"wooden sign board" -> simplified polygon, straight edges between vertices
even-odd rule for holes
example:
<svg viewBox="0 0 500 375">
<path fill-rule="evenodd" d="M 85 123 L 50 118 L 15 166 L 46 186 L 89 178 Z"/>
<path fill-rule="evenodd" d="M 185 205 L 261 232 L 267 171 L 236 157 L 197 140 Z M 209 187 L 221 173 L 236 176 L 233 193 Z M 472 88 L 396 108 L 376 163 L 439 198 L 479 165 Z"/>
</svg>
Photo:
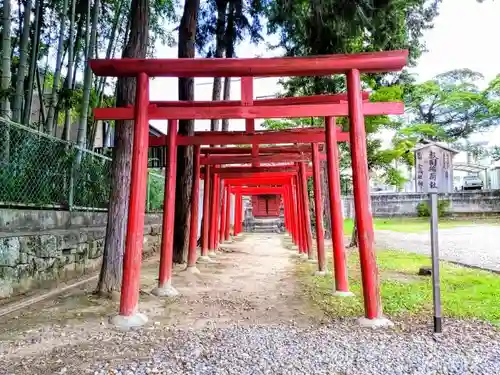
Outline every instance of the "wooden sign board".
<svg viewBox="0 0 500 375">
<path fill-rule="evenodd" d="M 444 148 L 436 144 L 430 144 L 415 150 L 415 174 L 416 192 L 427 193 L 433 192 L 442 193 L 449 193 L 453 192 L 453 158 L 456 153 L 454 150 Z"/>
</svg>

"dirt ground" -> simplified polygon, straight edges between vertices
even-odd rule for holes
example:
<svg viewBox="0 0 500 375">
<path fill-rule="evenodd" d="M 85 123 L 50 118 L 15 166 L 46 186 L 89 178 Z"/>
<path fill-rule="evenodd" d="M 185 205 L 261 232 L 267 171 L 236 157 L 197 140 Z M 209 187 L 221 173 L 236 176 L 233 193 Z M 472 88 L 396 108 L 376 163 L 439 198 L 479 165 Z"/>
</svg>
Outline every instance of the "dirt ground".
<svg viewBox="0 0 500 375">
<path fill-rule="evenodd" d="M 202 273 L 194 274 L 183 271 L 180 267 L 174 270 L 173 284 L 182 295 L 173 299 L 161 299 L 148 294 L 156 285 L 159 259 L 151 259 L 144 264 L 141 277 L 141 292 L 139 309 L 149 317 L 148 325 L 135 332 L 120 332 L 108 323 L 109 316 L 117 312 L 118 306 L 117 302 L 97 298 L 91 294 L 95 285 L 87 285 L 3 317 L 0 322 L 0 374 L 43 374 L 64 373 L 86 368 L 94 361 L 118 361 L 122 358 L 144 357 L 160 342 L 179 330 L 207 329 L 229 325 L 274 324 L 286 323 L 301 326 L 310 326 L 321 322 L 324 316 L 309 305 L 299 291 L 294 275 L 292 253 L 282 246 L 283 237 L 278 235 L 248 235 L 222 247 L 224 251 L 218 255 L 214 263 L 197 265 Z"/>
</svg>

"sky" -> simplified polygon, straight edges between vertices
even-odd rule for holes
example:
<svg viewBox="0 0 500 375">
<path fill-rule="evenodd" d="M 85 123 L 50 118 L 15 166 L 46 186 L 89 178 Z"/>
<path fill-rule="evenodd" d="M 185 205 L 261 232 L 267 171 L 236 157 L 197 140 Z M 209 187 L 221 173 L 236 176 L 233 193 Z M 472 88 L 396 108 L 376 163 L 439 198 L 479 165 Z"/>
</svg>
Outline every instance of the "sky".
<svg viewBox="0 0 500 375">
<path fill-rule="evenodd" d="M 482 73 L 485 77 L 485 84 L 500 72 L 500 52 L 496 46 L 499 32 L 500 12 L 500 0 L 486 0 L 480 4 L 475 0 L 444 0 L 440 9 L 440 14 L 434 19 L 434 28 L 426 31 L 423 38 L 428 50 L 419 60 L 417 66 L 410 71 L 418 75 L 418 80 L 423 81 L 431 78 L 440 73 L 455 69 L 466 68 Z M 150 85 L 151 100 L 177 100 L 177 80 L 168 78 L 155 78 Z M 248 43 L 244 43 L 237 47 L 237 57 L 253 57 L 258 56 L 265 57 L 280 56 L 283 52 L 279 50 L 269 50 L 264 46 L 254 46 Z M 254 97 L 271 96 L 277 93 L 280 89 L 276 78 L 255 79 L 254 86 Z M 204 78 L 195 80 L 195 100 L 211 100 L 211 80 Z M 474 136 L 473 141 L 489 140 L 490 145 L 500 144 L 500 129 L 492 132 Z M 177 54 L 177 48 L 160 47 L 157 52 L 157 58 L 175 58 Z M 240 91 L 239 81 L 232 82 L 231 99 L 236 100 L 240 98 Z M 244 124 L 242 120 L 232 120 L 230 124 L 230 130 L 244 130 Z M 209 121 L 196 121 L 196 130 L 209 130 Z M 166 123 L 162 121 L 151 121 L 152 125 L 162 131 L 166 130 Z M 390 135 L 381 135 L 386 141 L 390 141 Z M 272 42 L 276 37 L 267 38 Z M 257 129 L 260 122 L 256 121 Z"/>
</svg>

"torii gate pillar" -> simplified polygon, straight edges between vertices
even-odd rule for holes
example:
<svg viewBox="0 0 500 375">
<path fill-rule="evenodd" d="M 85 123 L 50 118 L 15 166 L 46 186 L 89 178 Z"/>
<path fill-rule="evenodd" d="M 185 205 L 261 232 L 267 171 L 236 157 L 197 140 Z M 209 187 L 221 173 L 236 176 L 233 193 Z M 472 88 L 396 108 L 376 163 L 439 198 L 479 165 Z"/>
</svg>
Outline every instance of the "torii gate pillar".
<svg viewBox="0 0 500 375">
<path fill-rule="evenodd" d="M 333 265 L 335 281 L 335 296 L 355 296 L 349 289 L 348 284 L 347 269 L 345 253 L 343 223 L 344 223 L 342 211 L 341 193 L 339 163 L 338 147 L 336 139 L 335 118 L 327 117 L 325 120 L 327 164 L 330 211 L 332 227 L 333 261 Z"/>
<path fill-rule="evenodd" d="M 383 317 L 377 266 L 374 246 L 373 227 L 373 222 L 370 210 L 369 178 L 368 171 L 365 126 L 362 105 L 360 74 L 359 70 L 353 69 L 347 72 L 348 103 L 350 123 L 350 138 L 353 178 L 353 190 L 358 237 L 365 312 L 365 318 L 360 319 L 361 325 L 380 326 L 393 324 Z"/>
<path fill-rule="evenodd" d="M 211 195 L 211 191 L 213 191 L 213 186 L 211 187 L 212 182 L 211 175 L 211 166 L 207 165 L 205 169 L 205 173 L 203 195 L 203 209 L 202 240 L 201 255 L 198 259 L 198 262 L 209 262 L 210 260 L 208 254 L 210 246 L 211 220 L 210 211 Z"/>
<path fill-rule="evenodd" d="M 177 291 L 171 284 L 172 273 L 173 253 L 174 218 L 175 210 L 175 195 L 176 183 L 175 185 L 177 162 L 177 120 L 170 120 L 168 124 L 168 134 L 167 149 L 168 151 L 165 183 L 164 202 L 164 211 L 162 229 L 162 236 L 158 287 L 153 290 L 152 294 L 162 297 L 172 297 L 178 295 Z"/>
<path fill-rule="evenodd" d="M 144 325 L 147 321 L 147 317 L 138 312 L 138 308 L 143 244 L 145 208 L 147 184 L 148 148 L 149 134 L 148 112 L 149 100 L 149 78 L 145 73 L 141 73 L 137 76 L 136 93 L 133 150 L 132 157 L 130 191 L 126 239 L 124 253 L 122 282 L 119 315 L 112 317 L 111 321 L 114 325 L 127 329 Z"/>
</svg>

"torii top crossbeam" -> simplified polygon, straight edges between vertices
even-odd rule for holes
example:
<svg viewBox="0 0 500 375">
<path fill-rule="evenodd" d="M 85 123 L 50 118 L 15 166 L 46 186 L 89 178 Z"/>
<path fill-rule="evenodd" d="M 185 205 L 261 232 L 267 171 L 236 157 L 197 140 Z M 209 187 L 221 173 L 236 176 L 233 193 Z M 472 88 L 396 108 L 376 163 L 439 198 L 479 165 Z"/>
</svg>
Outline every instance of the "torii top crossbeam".
<svg viewBox="0 0 500 375">
<path fill-rule="evenodd" d="M 252 58 L 236 58 L 222 59 L 214 58 L 192 59 L 188 58 L 168 59 L 120 59 L 90 60 L 90 67 L 97 76 L 135 77 L 140 73 L 144 73 L 151 77 L 243 77 L 250 76 L 254 77 L 289 76 L 318 76 L 345 73 L 350 70 L 355 69 L 363 73 L 372 73 L 394 71 L 400 71 L 406 64 L 408 51 L 404 50 L 364 53 L 344 55 L 327 55 L 307 57 L 262 58 L 258 59 Z"/>
</svg>

